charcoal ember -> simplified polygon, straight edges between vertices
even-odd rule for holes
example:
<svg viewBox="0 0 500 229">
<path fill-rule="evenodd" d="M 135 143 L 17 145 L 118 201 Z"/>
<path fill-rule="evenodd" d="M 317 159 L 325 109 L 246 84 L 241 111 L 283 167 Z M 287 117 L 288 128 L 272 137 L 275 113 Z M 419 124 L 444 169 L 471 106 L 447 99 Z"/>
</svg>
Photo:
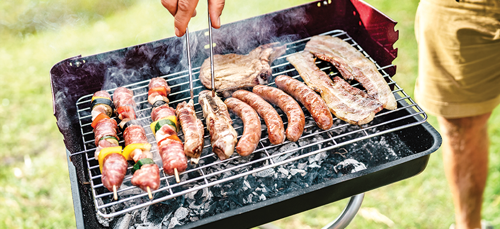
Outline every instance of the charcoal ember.
<svg viewBox="0 0 500 229">
<path fill-rule="evenodd" d="M 132 220 L 132 215 L 128 213 L 122 217 L 119 219 L 118 219 L 113 228 L 114 229 L 129 229 L 131 218 Z"/>
<path fill-rule="evenodd" d="M 188 208 L 180 207 L 175 211 L 174 216 L 175 217 L 181 221 L 181 220 L 186 218 L 188 216 L 189 212 Z"/>
<path fill-rule="evenodd" d="M 303 170 L 307 167 L 307 163 L 305 162 L 301 163 L 300 162 L 297 166 L 297 169 L 302 170 Z"/>
<path fill-rule="evenodd" d="M 177 219 L 178 218 L 172 217 L 167 227 L 169 229 L 171 229 L 178 225 L 181 225 Z"/>
<path fill-rule="evenodd" d="M 280 178 L 284 178 L 288 177 L 289 173 L 289 172 L 288 170 L 283 168 L 284 167 L 280 167 L 279 166 L 278 171 L 280 175 Z"/>
<path fill-rule="evenodd" d="M 334 168 L 335 172 L 343 174 L 353 173 L 359 171 L 366 169 L 366 168 L 365 164 L 353 159 L 347 159 L 337 164 Z"/>
<path fill-rule="evenodd" d="M 271 169 L 267 169 L 253 174 L 254 176 L 259 177 L 269 177 L 274 175 L 275 173 L 274 169 L 270 168 Z"/>
<path fill-rule="evenodd" d="M 307 172 L 305 170 L 299 169 L 291 169 L 290 174 L 293 176 L 295 176 L 297 173 L 301 175 L 302 176 L 304 176 Z"/>
</svg>

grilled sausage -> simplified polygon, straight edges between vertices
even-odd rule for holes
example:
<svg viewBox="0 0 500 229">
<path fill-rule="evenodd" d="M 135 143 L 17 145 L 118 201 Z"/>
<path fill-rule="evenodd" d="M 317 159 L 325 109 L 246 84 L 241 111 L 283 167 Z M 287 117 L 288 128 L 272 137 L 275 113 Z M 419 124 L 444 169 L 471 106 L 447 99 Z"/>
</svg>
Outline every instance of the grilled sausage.
<svg viewBox="0 0 500 229">
<path fill-rule="evenodd" d="M 238 115 L 243 121 L 244 125 L 244 129 L 243 134 L 237 144 L 236 149 L 237 153 L 243 156 L 247 156 L 251 154 L 256 148 L 260 140 L 261 136 L 261 125 L 260 118 L 255 110 L 247 104 L 238 99 L 234 98 L 225 99 L 225 103 L 229 109 Z"/>
<path fill-rule="evenodd" d="M 263 85 L 258 85 L 253 88 L 254 93 L 260 96 L 267 101 L 272 103 L 278 106 L 286 113 L 288 120 L 288 124 L 286 130 L 286 135 L 287 139 L 294 142 L 298 140 L 301 136 L 303 132 L 305 124 L 305 116 L 299 104 L 290 96 L 281 90 L 277 88 L 272 87 Z"/>
<path fill-rule="evenodd" d="M 184 134 L 184 152 L 186 156 L 191 157 L 191 162 L 197 164 L 203 150 L 204 140 L 204 127 L 202 121 L 197 118 L 194 108 L 194 103 L 191 99 L 187 104 L 185 101 L 177 105 L 176 112 L 178 118 Z"/>
<path fill-rule="evenodd" d="M 287 93 L 293 97 L 302 104 L 303 104 L 310 113 L 319 128 L 326 130 L 330 129 L 333 124 L 333 119 L 332 115 L 323 99 L 310 88 L 306 85 L 298 80 L 294 79 L 291 77 L 284 75 L 280 75 L 275 78 L 275 82 L 276 86 Z"/>
<path fill-rule="evenodd" d="M 268 131 L 268 137 L 272 145 L 273 144 L 282 144 L 285 138 L 284 131 L 284 126 L 281 118 L 275 109 L 267 102 L 259 96 L 251 92 L 243 90 L 238 90 L 232 94 L 233 97 L 238 99 L 250 105 L 254 109 L 256 110 L 259 116 L 263 118 L 266 124 Z"/>
</svg>

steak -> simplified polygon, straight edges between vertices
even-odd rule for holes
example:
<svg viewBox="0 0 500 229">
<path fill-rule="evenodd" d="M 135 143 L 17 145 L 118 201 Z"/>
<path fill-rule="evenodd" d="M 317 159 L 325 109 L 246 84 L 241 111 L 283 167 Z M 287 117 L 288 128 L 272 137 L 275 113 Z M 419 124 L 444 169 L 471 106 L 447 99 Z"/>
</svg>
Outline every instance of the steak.
<svg viewBox="0 0 500 229">
<path fill-rule="evenodd" d="M 214 55 L 214 71 L 215 77 L 214 81 L 217 92 L 222 92 L 225 97 L 229 97 L 232 92 L 238 89 L 245 88 L 250 88 L 256 85 L 263 84 L 267 84 L 268 80 L 272 73 L 271 64 L 274 60 L 286 52 L 286 46 L 275 43 L 271 43 L 269 44 L 261 45 L 246 55 L 232 54 L 218 55 Z M 210 58 L 207 58 L 203 63 L 200 70 L 200 80 L 205 87 L 212 90 L 211 80 Z"/>
</svg>

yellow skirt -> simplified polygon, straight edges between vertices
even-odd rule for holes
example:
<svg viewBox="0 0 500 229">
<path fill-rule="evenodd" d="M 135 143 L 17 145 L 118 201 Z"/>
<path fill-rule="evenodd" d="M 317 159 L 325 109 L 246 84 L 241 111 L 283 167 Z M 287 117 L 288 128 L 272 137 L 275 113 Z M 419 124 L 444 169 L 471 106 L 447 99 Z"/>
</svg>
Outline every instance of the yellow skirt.
<svg viewBox="0 0 500 229">
<path fill-rule="evenodd" d="M 462 0 L 458 3 L 454 0 L 422 0 L 418 7 L 415 24 L 415 31 L 419 49 L 419 73 L 416 84 L 415 93 L 415 98 L 418 104 L 428 113 L 449 118 L 456 118 L 473 116 L 491 112 L 500 102 L 500 0 Z"/>
</svg>

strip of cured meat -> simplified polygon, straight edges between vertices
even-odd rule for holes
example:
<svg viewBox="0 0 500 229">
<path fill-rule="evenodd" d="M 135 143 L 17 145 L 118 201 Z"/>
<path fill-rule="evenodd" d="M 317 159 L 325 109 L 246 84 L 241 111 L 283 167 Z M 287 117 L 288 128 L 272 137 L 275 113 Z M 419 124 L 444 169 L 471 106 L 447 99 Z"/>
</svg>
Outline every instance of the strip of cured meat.
<svg viewBox="0 0 500 229">
<path fill-rule="evenodd" d="M 202 121 L 198 119 L 195 112 L 193 99 L 186 103 L 185 101 L 177 105 L 176 114 L 180 122 L 183 131 L 184 137 L 184 152 L 187 156 L 191 158 L 191 163 L 197 164 L 203 150 L 204 142 L 204 127 Z"/>
<path fill-rule="evenodd" d="M 290 96 L 281 90 L 277 88 L 272 87 L 263 85 L 258 85 L 253 88 L 253 93 L 257 94 L 267 101 L 268 101 L 280 107 L 280 109 L 286 113 L 288 120 L 288 124 L 286 130 L 286 135 L 287 139 L 294 142 L 298 140 L 302 134 L 304 129 L 305 123 L 305 117 L 303 112 L 299 104 Z"/>
<path fill-rule="evenodd" d="M 319 128 L 326 130 L 330 129 L 333 124 L 333 117 L 326 104 L 320 96 L 305 84 L 291 77 L 284 75 L 280 75 L 275 78 L 275 82 L 276 86 L 287 93 L 293 97 L 302 104 L 303 104 L 310 113 Z"/>
<path fill-rule="evenodd" d="M 125 176 L 128 164 L 122 153 L 122 147 L 119 146 L 117 132 L 117 122 L 108 116 L 112 114 L 111 105 L 112 107 L 111 96 L 105 91 L 97 91 L 93 96 L 91 100 L 92 118 L 92 124 L 95 140 L 96 149 L 94 158 L 98 160 L 99 166 L 101 173 L 101 180 L 105 188 L 114 193 L 114 199 L 117 200 L 117 190 L 121 185 Z"/>
<path fill-rule="evenodd" d="M 232 121 L 230 117 L 226 106 L 218 96 L 212 97 L 212 91 L 207 90 L 200 92 L 199 98 L 199 102 L 202 107 L 204 116 L 206 121 L 207 128 L 210 134 L 210 139 L 212 147 L 212 151 L 222 160 L 228 159 L 233 154 L 235 146 L 237 142 L 237 134 L 232 125 Z"/>
<path fill-rule="evenodd" d="M 306 43 L 305 51 L 309 51 L 319 58 L 332 63 L 340 72 L 343 77 L 347 80 L 357 80 L 367 91 L 367 93 L 382 103 L 384 108 L 391 110 L 397 109 L 397 103 L 393 94 L 390 88 L 382 76 L 373 62 L 368 59 L 359 51 L 348 43 L 336 37 L 321 35 L 318 36 L 313 36 L 310 41 Z"/>
<path fill-rule="evenodd" d="M 239 116 L 243 120 L 244 126 L 244 130 L 242 135 L 240 139 L 237 144 L 236 149 L 237 153 L 243 156 L 248 156 L 256 149 L 261 137 L 261 125 L 260 118 L 255 110 L 247 104 L 238 99 L 234 98 L 229 98 L 224 101 L 228 108 Z"/>
<path fill-rule="evenodd" d="M 376 113 L 383 109 L 382 105 L 380 102 L 359 89 L 353 87 L 339 77 L 334 77 L 333 81 L 322 71 L 315 65 L 315 61 L 312 54 L 308 52 L 294 53 L 286 58 L 296 69 L 306 84 L 314 90 L 319 93 L 328 106 L 331 112 L 338 118 L 351 124 L 360 125 L 365 124 L 373 120 Z"/>
<path fill-rule="evenodd" d="M 113 97 L 113 102 L 117 111 L 119 118 L 123 118 L 120 124 L 123 130 L 123 135 L 125 143 L 125 147 L 122 153 L 126 160 L 133 160 L 135 163 L 133 169 L 133 176 L 130 182 L 135 186 L 139 187 L 148 193 L 151 200 L 153 198 L 150 190 L 155 190 L 159 188 L 160 182 L 159 168 L 153 160 L 153 156 L 150 150 L 151 146 L 147 139 L 145 130 L 142 126 L 136 119 L 136 114 L 134 108 L 136 106 L 133 97 L 133 91 L 124 87 L 120 87 L 115 90 Z M 128 109 L 123 109 L 124 106 Z"/>
<path fill-rule="evenodd" d="M 259 96 L 251 92 L 243 90 L 238 90 L 233 93 L 232 96 L 250 105 L 254 109 L 256 110 L 259 116 L 263 118 L 266 124 L 267 128 L 268 136 L 270 143 L 275 145 L 283 143 L 285 139 L 285 131 L 282 119 L 272 105 L 271 105 Z"/>
<path fill-rule="evenodd" d="M 214 55 L 214 72 L 215 76 L 214 80 L 216 92 L 224 92 L 223 97 L 229 97 L 231 92 L 241 88 L 250 87 L 261 84 L 267 84 L 272 74 L 271 63 L 277 58 L 286 52 L 286 46 L 278 43 L 271 43 L 269 44 L 262 45 L 253 50 L 247 55 L 232 54 L 220 55 Z M 203 63 L 200 70 L 200 80 L 205 87 L 211 90 L 211 76 L 210 61 L 208 57 Z"/>
<path fill-rule="evenodd" d="M 153 107 L 151 114 L 152 122 L 150 126 L 157 142 L 159 153 L 162 159 L 163 167 L 164 172 L 169 175 L 175 175 L 176 181 L 180 183 L 179 175 L 177 174 L 184 172 L 187 167 L 187 159 L 184 153 L 184 147 L 182 142 L 177 135 L 177 133 L 180 129 L 174 108 L 169 107 L 167 97 L 170 92 L 170 89 L 165 79 L 159 77 L 151 80 L 148 93 L 148 101 Z M 158 92 L 159 95 L 154 96 Z"/>
</svg>

